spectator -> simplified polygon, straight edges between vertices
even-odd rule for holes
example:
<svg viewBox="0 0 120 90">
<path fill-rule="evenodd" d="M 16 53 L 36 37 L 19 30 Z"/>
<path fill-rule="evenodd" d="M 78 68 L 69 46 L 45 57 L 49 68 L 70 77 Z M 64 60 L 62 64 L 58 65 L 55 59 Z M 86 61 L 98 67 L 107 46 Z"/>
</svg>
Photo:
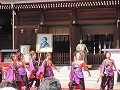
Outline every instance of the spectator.
<svg viewBox="0 0 120 90">
<path fill-rule="evenodd" d="M 2 87 L 4 88 L 0 88 L 0 90 L 18 90 L 12 87 Z"/>
<path fill-rule="evenodd" d="M 10 90 L 18 90 L 18 86 L 17 86 L 16 82 L 12 82 L 12 83 L 8 81 L 4 81 L 0 83 L 0 90 L 4 90 L 2 89 L 7 90 L 8 90 L 9 87 L 9 90 L 12 89 Z M 15 89 L 13 89 L 13 88 L 14 88 Z"/>
<path fill-rule="evenodd" d="M 59 80 L 55 78 L 51 77 L 47 77 L 47 79 L 46 77 L 40 85 L 38 89 L 39 90 L 61 90 L 61 85 Z"/>
</svg>

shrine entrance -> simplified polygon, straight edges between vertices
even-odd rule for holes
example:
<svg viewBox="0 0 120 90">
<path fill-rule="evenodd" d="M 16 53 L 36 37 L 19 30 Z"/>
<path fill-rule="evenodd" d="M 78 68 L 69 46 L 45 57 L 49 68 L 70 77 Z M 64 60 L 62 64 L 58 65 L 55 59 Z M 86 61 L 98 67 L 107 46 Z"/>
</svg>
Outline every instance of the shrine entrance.
<svg viewBox="0 0 120 90">
<path fill-rule="evenodd" d="M 12 20 L 12 13 L 9 11 L 0 11 L 0 49 L 11 49 L 12 47 L 12 22 L 11 24 Z"/>
</svg>

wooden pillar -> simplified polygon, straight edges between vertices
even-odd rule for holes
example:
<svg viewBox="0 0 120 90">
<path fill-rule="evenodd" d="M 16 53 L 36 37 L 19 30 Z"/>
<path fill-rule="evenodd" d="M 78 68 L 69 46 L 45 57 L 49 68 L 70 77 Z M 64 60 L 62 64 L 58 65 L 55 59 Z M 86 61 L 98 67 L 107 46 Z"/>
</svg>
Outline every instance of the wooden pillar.
<svg viewBox="0 0 120 90">
<path fill-rule="evenodd" d="M 116 7 L 116 15 L 117 19 L 116 24 L 116 28 L 114 32 L 114 42 L 115 48 L 120 48 L 120 7 Z M 118 72 L 117 75 L 117 82 L 120 82 L 120 74 Z"/>
<path fill-rule="evenodd" d="M 80 33 L 80 26 L 77 21 L 78 19 L 77 11 L 75 8 L 72 12 L 72 22 L 70 26 L 70 65 L 73 60 L 73 54 L 76 50 L 76 47 L 79 42 L 81 34 Z"/>
<path fill-rule="evenodd" d="M 113 30 L 114 28 L 113 32 L 114 30 L 113 34 L 114 48 L 120 48 L 120 8 L 118 6 L 116 9 L 116 13 L 117 21 L 114 23 L 113 28 L 114 26 Z"/>
<path fill-rule="evenodd" d="M 117 27 L 118 35 L 118 39 L 117 43 L 119 47 L 117 48 L 120 48 L 120 7 L 118 7 L 117 10 L 117 19 L 118 17 L 117 22 Z"/>
<path fill-rule="evenodd" d="M 120 22 L 116 22 L 118 23 L 118 29 L 117 27 L 118 35 L 118 39 L 117 43 L 119 47 L 117 48 L 120 48 Z"/>
<path fill-rule="evenodd" d="M 117 26 L 117 31 L 118 33 L 117 33 L 118 34 L 118 40 L 117 40 L 117 44 L 119 49 L 120 48 L 120 18 L 117 21 L 118 26 Z M 117 73 L 117 82 L 120 82 L 120 74 L 119 73 Z M 120 17 L 120 11 L 119 11 L 119 17 Z M 120 9 L 119 9 L 120 10 Z M 120 71 L 120 70 L 119 70 Z"/>
<path fill-rule="evenodd" d="M 14 37 L 15 44 L 14 45 L 15 49 L 18 49 L 19 47 L 18 43 L 19 45 L 18 39 L 19 35 L 18 37 L 19 33 L 18 30 L 16 26 L 18 26 L 19 22 L 19 17 L 18 19 L 19 15 L 19 12 L 15 11 L 16 15 L 15 13 L 15 20 L 14 18 L 15 22 L 14 20 L 15 24 L 15 27 L 14 34 L 15 32 Z"/>
<path fill-rule="evenodd" d="M 47 27 L 44 22 L 45 22 L 45 10 L 41 10 L 40 13 L 41 13 L 39 26 L 38 29 L 38 34 L 44 34 L 48 33 L 47 28 Z M 39 66 L 43 60 L 45 56 L 45 53 L 38 52 L 38 60 Z"/>
<path fill-rule="evenodd" d="M 0 64 L 2 61 L 2 52 L 0 52 Z"/>
<path fill-rule="evenodd" d="M 113 40 L 114 44 L 113 42 L 113 48 L 117 48 L 118 46 L 117 45 L 118 35 L 118 31 L 116 23 L 114 23 L 113 26 Z"/>
<path fill-rule="evenodd" d="M 43 9 L 41 12 L 40 20 L 38 33 L 47 33 L 48 31 L 47 32 L 47 27 L 44 22 L 45 22 L 45 11 Z"/>
</svg>

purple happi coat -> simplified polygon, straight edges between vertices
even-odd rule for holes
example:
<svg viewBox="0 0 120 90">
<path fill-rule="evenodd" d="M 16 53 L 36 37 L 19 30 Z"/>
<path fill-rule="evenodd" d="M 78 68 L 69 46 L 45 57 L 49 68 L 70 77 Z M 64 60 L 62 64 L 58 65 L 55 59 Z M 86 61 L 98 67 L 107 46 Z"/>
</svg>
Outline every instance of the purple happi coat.
<svg viewBox="0 0 120 90">
<path fill-rule="evenodd" d="M 35 60 L 31 60 L 29 66 L 30 64 L 30 77 L 32 74 L 36 74 L 38 71 L 38 66 L 36 61 Z"/>
<path fill-rule="evenodd" d="M 52 61 L 49 62 L 51 63 L 47 63 L 45 59 L 42 64 L 40 69 L 39 70 L 37 74 L 37 77 L 39 77 L 42 73 L 44 77 L 53 77 L 54 75 L 52 68 Z"/>
<path fill-rule="evenodd" d="M 24 67 L 22 61 L 20 64 L 18 61 L 17 66 L 18 68 L 19 66 L 18 71 L 19 75 L 27 75 L 27 73 Z"/>
<path fill-rule="evenodd" d="M 6 78 L 8 81 L 12 81 L 15 80 L 14 76 L 15 78 L 14 67 L 10 66 L 8 70 Z"/>
<path fill-rule="evenodd" d="M 102 63 L 100 73 L 102 75 L 106 74 L 108 76 L 114 76 L 113 63 L 114 63 L 113 60 L 109 61 L 105 59 Z"/>
<path fill-rule="evenodd" d="M 9 68 L 7 73 L 6 80 L 11 82 L 12 81 L 21 81 L 22 80 L 18 73 L 17 72 L 16 66 L 14 64 L 10 64 Z"/>
<path fill-rule="evenodd" d="M 80 84 L 80 78 L 84 78 L 83 71 L 82 73 L 82 68 L 80 64 L 74 60 L 72 63 L 71 70 L 70 71 L 70 75 L 69 76 L 71 77 L 72 81 L 73 81 L 77 84 Z"/>
</svg>

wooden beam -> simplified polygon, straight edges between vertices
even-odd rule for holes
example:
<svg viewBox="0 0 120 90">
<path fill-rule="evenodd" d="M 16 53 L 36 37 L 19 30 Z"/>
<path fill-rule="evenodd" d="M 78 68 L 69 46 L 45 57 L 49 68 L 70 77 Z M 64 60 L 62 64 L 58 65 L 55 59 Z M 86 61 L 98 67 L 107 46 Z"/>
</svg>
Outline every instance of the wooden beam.
<svg viewBox="0 0 120 90">
<path fill-rule="evenodd" d="M 117 20 L 80 20 L 77 22 L 81 25 L 87 25 L 100 24 L 112 24 Z"/>
<path fill-rule="evenodd" d="M 83 35 L 90 35 L 103 34 L 113 34 L 113 28 L 96 28 L 92 29 L 88 28 L 90 29 L 82 29 L 81 31 Z"/>
<path fill-rule="evenodd" d="M 102 25 L 106 24 L 104 25 L 112 24 L 117 20 L 78 20 L 78 22 L 77 23 L 81 25 L 94 25 L 101 24 L 99 25 L 103 24 Z M 72 24 L 72 21 L 47 21 L 43 22 L 43 25 L 68 25 Z M 31 28 L 35 29 L 39 27 L 39 25 L 17 25 L 19 26 L 15 26 L 15 28 L 20 29 Z M 41 24 L 41 26 L 42 26 L 42 25 Z"/>
<path fill-rule="evenodd" d="M 92 10 L 88 11 L 82 11 L 84 10 L 79 11 L 81 10 L 78 11 L 78 15 L 80 19 L 91 19 L 89 18 L 93 19 L 97 19 L 106 18 L 104 19 L 111 18 L 116 18 L 116 10 L 112 11 L 114 10 L 108 9 L 110 11 L 105 11 L 107 10 L 103 8 L 101 12 L 101 9 L 100 12 L 98 8 L 97 10 L 99 11 L 97 11 L 94 9 L 92 9 L 96 11 L 90 11 Z"/>
<path fill-rule="evenodd" d="M 97 13 L 102 12 L 115 12 L 116 11 L 116 7 L 103 7 L 99 8 L 101 7 L 98 7 L 94 8 L 96 7 L 93 7 L 89 8 L 81 8 L 76 10 L 79 12 L 84 12 L 82 13 L 87 12 L 91 12 L 89 13 L 94 12 L 99 12 Z"/>
<path fill-rule="evenodd" d="M 109 14 L 111 15 L 105 15 L 107 14 L 100 15 L 96 14 L 96 15 L 89 14 L 89 16 L 85 16 L 85 15 L 78 18 L 84 20 L 97 19 L 97 20 L 102 19 L 106 19 L 104 20 L 109 19 L 116 19 L 116 14 L 111 14 L 113 15 Z"/>
<path fill-rule="evenodd" d="M 72 10 L 68 10 L 64 9 L 66 10 L 46 10 L 45 13 L 45 17 L 46 15 L 45 20 L 48 21 L 64 21 L 71 20 L 72 16 Z"/>
<path fill-rule="evenodd" d="M 38 29 L 39 26 L 37 25 L 19 25 L 14 27 L 16 28 L 14 29 L 30 29 L 28 28 L 33 29 Z"/>
<path fill-rule="evenodd" d="M 67 25 L 71 24 L 71 21 L 48 21 L 47 23 L 47 21 L 43 23 L 46 25 Z"/>
</svg>

